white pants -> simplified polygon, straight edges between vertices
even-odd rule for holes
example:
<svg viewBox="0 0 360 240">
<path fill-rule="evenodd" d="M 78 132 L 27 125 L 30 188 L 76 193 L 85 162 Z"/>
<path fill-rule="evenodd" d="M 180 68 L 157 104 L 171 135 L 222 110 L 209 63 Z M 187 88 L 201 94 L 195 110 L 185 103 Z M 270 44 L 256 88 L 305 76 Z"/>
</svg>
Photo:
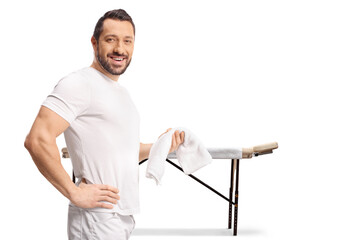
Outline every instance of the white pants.
<svg viewBox="0 0 360 240">
<path fill-rule="evenodd" d="M 129 239 L 131 233 L 135 227 L 135 223 L 134 219 L 132 215 L 127 216 L 121 215 L 117 213 L 95 212 L 69 205 L 68 220 L 68 239 L 71 240 L 125 240 Z"/>
</svg>

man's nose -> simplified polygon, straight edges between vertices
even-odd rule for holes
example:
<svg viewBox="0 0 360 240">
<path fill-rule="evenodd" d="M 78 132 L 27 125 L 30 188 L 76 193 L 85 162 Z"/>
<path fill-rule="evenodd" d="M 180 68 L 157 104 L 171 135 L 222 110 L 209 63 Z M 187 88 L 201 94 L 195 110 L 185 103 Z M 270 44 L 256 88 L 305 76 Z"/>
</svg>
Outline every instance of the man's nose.
<svg viewBox="0 0 360 240">
<path fill-rule="evenodd" d="M 114 50 L 114 52 L 119 54 L 121 55 L 125 55 L 125 51 L 126 53 L 124 46 L 124 45 L 120 40 L 115 47 Z"/>
</svg>

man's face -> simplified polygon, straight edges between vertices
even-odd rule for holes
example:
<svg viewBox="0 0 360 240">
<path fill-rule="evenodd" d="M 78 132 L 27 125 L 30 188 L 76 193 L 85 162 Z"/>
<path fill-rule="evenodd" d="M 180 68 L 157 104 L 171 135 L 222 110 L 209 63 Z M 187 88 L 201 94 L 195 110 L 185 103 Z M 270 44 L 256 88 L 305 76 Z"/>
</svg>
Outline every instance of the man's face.
<svg viewBox="0 0 360 240">
<path fill-rule="evenodd" d="M 113 75 L 120 75 L 124 73 L 131 61 L 132 56 L 134 47 L 134 31 L 131 23 L 127 21 L 123 21 L 111 19 L 106 19 L 103 24 L 103 30 L 99 37 L 98 41 L 94 47 L 95 52 L 98 63 L 109 73 Z"/>
</svg>

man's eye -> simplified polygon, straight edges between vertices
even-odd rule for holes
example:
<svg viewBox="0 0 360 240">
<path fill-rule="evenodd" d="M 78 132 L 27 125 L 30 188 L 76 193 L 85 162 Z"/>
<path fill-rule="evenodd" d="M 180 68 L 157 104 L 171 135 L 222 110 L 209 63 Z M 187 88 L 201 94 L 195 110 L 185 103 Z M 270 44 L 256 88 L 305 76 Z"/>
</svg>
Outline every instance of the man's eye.
<svg viewBox="0 0 360 240">
<path fill-rule="evenodd" d="M 129 43 L 129 44 L 133 42 L 130 40 L 125 40 L 125 43 Z"/>
<path fill-rule="evenodd" d="M 116 41 L 112 38 L 110 38 L 105 41 L 110 42 Z"/>
</svg>

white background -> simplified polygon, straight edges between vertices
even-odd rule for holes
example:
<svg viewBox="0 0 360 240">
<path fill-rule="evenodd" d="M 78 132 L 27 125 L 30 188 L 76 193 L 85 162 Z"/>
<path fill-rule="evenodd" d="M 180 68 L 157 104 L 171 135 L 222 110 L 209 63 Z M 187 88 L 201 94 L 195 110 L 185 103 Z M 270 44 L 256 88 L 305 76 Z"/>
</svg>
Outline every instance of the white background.
<svg viewBox="0 0 360 240">
<path fill-rule="evenodd" d="M 360 19 L 358 1 L 305 0 L 299 1 L 199 1 L 35 1 L 4 1 L 0 4 L 1 44 L 1 77 L 0 86 L 1 122 L 0 143 L 2 155 L 0 171 L 1 195 L 1 239 L 66 239 L 67 200 L 40 174 L 23 145 L 24 140 L 42 103 L 59 79 L 71 72 L 91 64 L 93 56 L 90 40 L 96 21 L 108 10 L 123 8 L 132 16 L 136 25 L 136 40 L 133 60 L 127 71 L 119 80 L 131 93 L 141 115 L 141 141 L 147 143 L 152 142 L 168 128 L 180 126 L 189 128 L 209 147 L 245 147 L 273 141 L 280 143 L 274 154 L 241 161 L 240 174 L 239 233 L 235 238 L 250 239 L 360 239 L 359 109 Z M 146 164 L 140 168 L 141 203 L 142 213 L 136 216 L 137 227 L 132 239 L 168 239 L 231 238 L 231 231 L 227 229 L 227 202 L 168 165 L 162 186 L 157 187 L 153 181 L 144 177 Z M 194 173 L 224 194 L 228 194 L 230 160 L 214 160 L 213 164 Z M 60 148 L 65 145 L 62 134 L 57 141 Z M 64 159 L 64 167 L 71 172 L 69 160 Z"/>
</svg>

